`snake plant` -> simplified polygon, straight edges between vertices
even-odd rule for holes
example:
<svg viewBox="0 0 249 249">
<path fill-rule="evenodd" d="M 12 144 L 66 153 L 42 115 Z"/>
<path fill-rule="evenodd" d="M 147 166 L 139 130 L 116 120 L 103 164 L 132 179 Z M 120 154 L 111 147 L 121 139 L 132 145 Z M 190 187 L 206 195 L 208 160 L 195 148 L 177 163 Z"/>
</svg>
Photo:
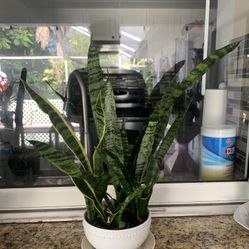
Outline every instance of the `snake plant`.
<svg viewBox="0 0 249 249">
<path fill-rule="evenodd" d="M 54 127 L 64 140 L 66 145 L 75 156 L 73 160 L 49 145 L 39 141 L 29 141 L 41 154 L 45 158 L 60 170 L 70 176 L 73 182 L 83 194 L 86 202 L 86 218 L 91 224 L 111 229 L 118 229 L 132 227 L 142 223 L 147 217 L 148 204 L 155 184 L 158 179 L 159 171 L 158 167 L 176 135 L 191 102 L 191 98 L 182 109 L 177 111 L 176 116 L 165 136 L 165 130 L 176 103 L 185 93 L 186 89 L 192 87 L 213 64 L 237 47 L 238 43 L 228 45 L 218 50 L 204 60 L 192 70 L 182 82 L 173 82 L 163 95 L 161 100 L 151 113 L 145 126 L 132 149 L 128 146 L 128 141 L 125 129 L 117 126 L 115 104 L 112 86 L 108 80 L 104 80 L 101 68 L 99 64 L 99 54 L 91 41 L 88 56 L 88 86 L 92 111 L 96 127 L 99 142 L 91 159 L 88 158 L 83 146 L 75 134 L 72 128 L 66 119 L 46 98 L 41 96 L 32 89 L 27 82 L 23 82 L 26 90 L 32 98 L 49 117 Z M 116 195 L 111 197 L 107 190 L 108 185 L 113 185 Z"/>
</svg>

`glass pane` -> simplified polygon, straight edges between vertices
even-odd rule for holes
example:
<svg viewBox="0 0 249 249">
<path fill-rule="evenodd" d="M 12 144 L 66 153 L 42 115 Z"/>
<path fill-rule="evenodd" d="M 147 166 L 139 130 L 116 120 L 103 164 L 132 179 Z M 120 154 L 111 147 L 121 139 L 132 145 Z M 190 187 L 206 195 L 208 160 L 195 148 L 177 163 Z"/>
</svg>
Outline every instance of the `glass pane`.
<svg viewBox="0 0 249 249">
<path fill-rule="evenodd" d="M 203 130 L 202 148 L 207 143 L 206 132 L 214 133 L 219 131 L 219 141 L 223 144 L 213 150 L 213 154 L 218 154 L 222 148 L 225 152 L 223 159 L 226 159 L 218 166 L 211 168 L 204 159 L 205 159 L 212 149 L 202 150 L 201 156 L 202 176 L 204 180 L 208 179 L 215 180 L 240 180 L 247 179 L 248 161 L 247 147 L 248 125 L 247 111 L 248 101 L 247 86 L 248 88 L 248 72 L 249 68 L 248 59 L 248 47 L 249 41 L 248 16 L 249 6 L 247 1 L 240 0 L 238 1 L 227 1 L 220 0 L 216 1 L 211 1 L 213 6 L 210 13 L 209 44 L 209 48 L 210 52 L 232 42 L 241 41 L 240 45 L 233 52 L 229 54 L 208 73 L 206 84 L 207 89 L 204 97 L 202 126 L 214 125 L 216 129 L 210 130 Z M 220 160 L 221 158 L 214 155 L 212 160 Z M 225 123 L 229 127 L 222 127 Z M 217 135 L 213 136 L 218 140 Z"/>
<path fill-rule="evenodd" d="M 240 45 L 212 68 L 207 74 L 206 81 L 202 83 L 202 90 L 198 89 L 200 85 L 195 89 L 195 99 L 188 113 L 184 124 L 164 160 L 164 174 L 163 181 L 219 181 L 246 180 L 248 176 L 248 161 L 247 146 L 248 126 L 247 113 L 248 97 L 246 92 L 248 83 L 248 71 L 249 67 L 248 62 L 248 14 L 249 6 L 247 1 L 235 1 L 211 0 L 209 18 L 208 47 L 208 54 L 232 42 L 241 41 Z M 197 38 L 193 48 L 193 64 L 196 64 L 203 57 L 203 47 L 196 44 L 204 42 Z M 191 29 L 187 32 L 191 33 Z M 181 55 L 185 56 L 183 52 Z"/>
<path fill-rule="evenodd" d="M 87 53 L 90 40 L 89 36 L 84 27 L 64 26 L 57 27 L 53 26 L 43 26 L 31 25 L 27 27 L 14 25 L 7 28 L 5 27 L 0 28 L 1 37 L 0 46 L 0 59 L 1 77 L 0 100 L 0 169 L 0 187 L 15 187 L 36 186 L 71 185 L 71 180 L 38 154 L 28 141 L 31 140 L 38 140 L 42 142 L 48 143 L 68 154 L 68 152 L 61 138 L 53 128 L 47 115 L 43 113 L 32 99 L 24 93 L 19 80 L 22 73 L 22 78 L 27 80 L 34 89 L 45 96 L 63 113 L 64 104 L 63 99 L 69 72 L 79 67 L 85 67 L 87 60 Z M 80 138 L 79 124 L 72 125 Z M 61 94 L 62 98 L 60 98 L 57 93 Z"/>
<path fill-rule="evenodd" d="M 136 6 L 134 10 L 127 4 L 100 9 L 96 8 L 82 9 L 87 13 L 83 23 L 75 25 L 24 25 L 1 26 L 0 31 L 0 66 L 1 76 L 0 99 L 1 116 L 0 131 L 0 187 L 9 187 L 69 185 L 71 181 L 35 152 L 27 140 L 36 139 L 51 144 L 66 154 L 71 155 L 60 137 L 54 130 L 46 115 L 42 113 L 34 102 L 26 94 L 23 100 L 18 99 L 20 77 L 22 68 L 27 68 L 27 81 L 38 91 L 46 96 L 67 116 L 81 141 L 84 142 L 81 89 L 73 71 L 78 68 L 83 84 L 87 86 L 87 53 L 91 36 L 100 51 L 100 61 L 105 77 L 111 80 L 115 95 L 118 119 L 120 126 L 124 119 L 130 145 L 134 145 L 136 138 L 146 122 L 151 111 L 174 78 L 178 82 L 185 78 L 189 71 L 202 60 L 204 51 L 205 9 L 205 0 L 193 1 L 178 1 L 152 6 Z M 245 0 L 216 1 L 212 0 L 209 19 L 208 53 L 235 40 L 243 40 L 237 50 L 230 54 L 207 74 L 205 95 L 200 81 L 193 90 L 186 93 L 195 96 L 193 102 L 181 128 L 160 166 L 160 182 L 176 182 L 242 180 L 247 179 L 247 97 L 246 93 L 248 66 L 247 36 L 248 32 L 247 17 L 248 5 Z M 236 137 L 237 146 L 235 158 L 217 167 L 216 162 L 211 169 L 206 163 L 204 147 L 205 139 L 216 132 L 206 124 L 211 121 L 222 122 L 218 125 L 228 124 L 233 126 L 224 131 L 222 127 L 215 126 L 223 135 L 217 138 L 218 143 L 223 139 L 228 145 L 229 153 L 233 154 L 233 143 Z M 91 114 L 88 117 L 90 135 L 89 140 L 91 154 L 97 141 Z M 210 108 L 208 102 L 208 93 L 213 98 L 217 92 L 222 93 L 216 108 Z M 210 109 L 213 114 L 218 113 L 216 119 L 210 118 Z M 212 156 L 223 147 L 218 146 L 216 151 L 212 151 Z M 22 124 L 17 122 L 22 116 Z M 18 111 L 21 105 L 23 113 Z"/>
</svg>

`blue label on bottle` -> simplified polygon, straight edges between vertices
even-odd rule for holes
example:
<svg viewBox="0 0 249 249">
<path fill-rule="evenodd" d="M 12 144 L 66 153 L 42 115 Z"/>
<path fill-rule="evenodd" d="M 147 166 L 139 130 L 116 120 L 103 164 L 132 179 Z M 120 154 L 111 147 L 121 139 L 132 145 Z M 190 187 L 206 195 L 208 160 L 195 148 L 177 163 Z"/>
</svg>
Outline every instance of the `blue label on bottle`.
<svg viewBox="0 0 249 249">
<path fill-rule="evenodd" d="M 235 153 L 235 137 L 231 137 L 223 138 L 212 137 L 202 136 L 202 164 L 207 165 L 218 165 L 216 164 L 223 165 L 230 165 L 233 161 Z"/>
</svg>

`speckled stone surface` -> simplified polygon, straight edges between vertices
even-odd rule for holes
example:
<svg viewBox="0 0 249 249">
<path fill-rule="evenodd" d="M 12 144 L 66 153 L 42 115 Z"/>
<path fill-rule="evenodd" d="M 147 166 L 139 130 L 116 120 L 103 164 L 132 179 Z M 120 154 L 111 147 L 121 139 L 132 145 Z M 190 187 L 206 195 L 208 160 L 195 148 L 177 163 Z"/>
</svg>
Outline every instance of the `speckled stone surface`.
<svg viewBox="0 0 249 249">
<path fill-rule="evenodd" d="M 249 232 L 235 223 L 231 216 L 212 216 L 208 217 L 194 217 L 160 218 L 153 218 L 151 231 L 153 232 L 156 238 L 156 245 L 155 249 L 197 249 L 201 248 L 206 249 L 249 249 Z M 0 249 L 80 249 L 80 245 L 83 234 L 82 222 L 78 221 L 74 221 L 70 222 L 37 223 L 15 224 L 0 224 Z M 119 249 L 117 248 L 109 248 L 112 249 Z"/>
</svg>

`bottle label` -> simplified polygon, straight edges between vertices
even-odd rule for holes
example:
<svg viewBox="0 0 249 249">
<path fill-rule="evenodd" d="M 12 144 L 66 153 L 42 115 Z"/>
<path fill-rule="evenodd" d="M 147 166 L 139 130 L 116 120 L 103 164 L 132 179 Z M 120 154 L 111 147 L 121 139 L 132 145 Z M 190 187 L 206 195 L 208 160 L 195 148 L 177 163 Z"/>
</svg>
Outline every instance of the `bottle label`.
<svg viewBox="0 0 249 249">
<path fill-rule="evenodd" d="M 222 138 L 212 137 L 202 136 L 202 165 L 208 166 L 212 166 L 219 165 L 219 166 L 224 165 L 224 166 L 233 165 L 233 161 L 235 153 L 235 137 L 230 137 Z"/>
</svg>

